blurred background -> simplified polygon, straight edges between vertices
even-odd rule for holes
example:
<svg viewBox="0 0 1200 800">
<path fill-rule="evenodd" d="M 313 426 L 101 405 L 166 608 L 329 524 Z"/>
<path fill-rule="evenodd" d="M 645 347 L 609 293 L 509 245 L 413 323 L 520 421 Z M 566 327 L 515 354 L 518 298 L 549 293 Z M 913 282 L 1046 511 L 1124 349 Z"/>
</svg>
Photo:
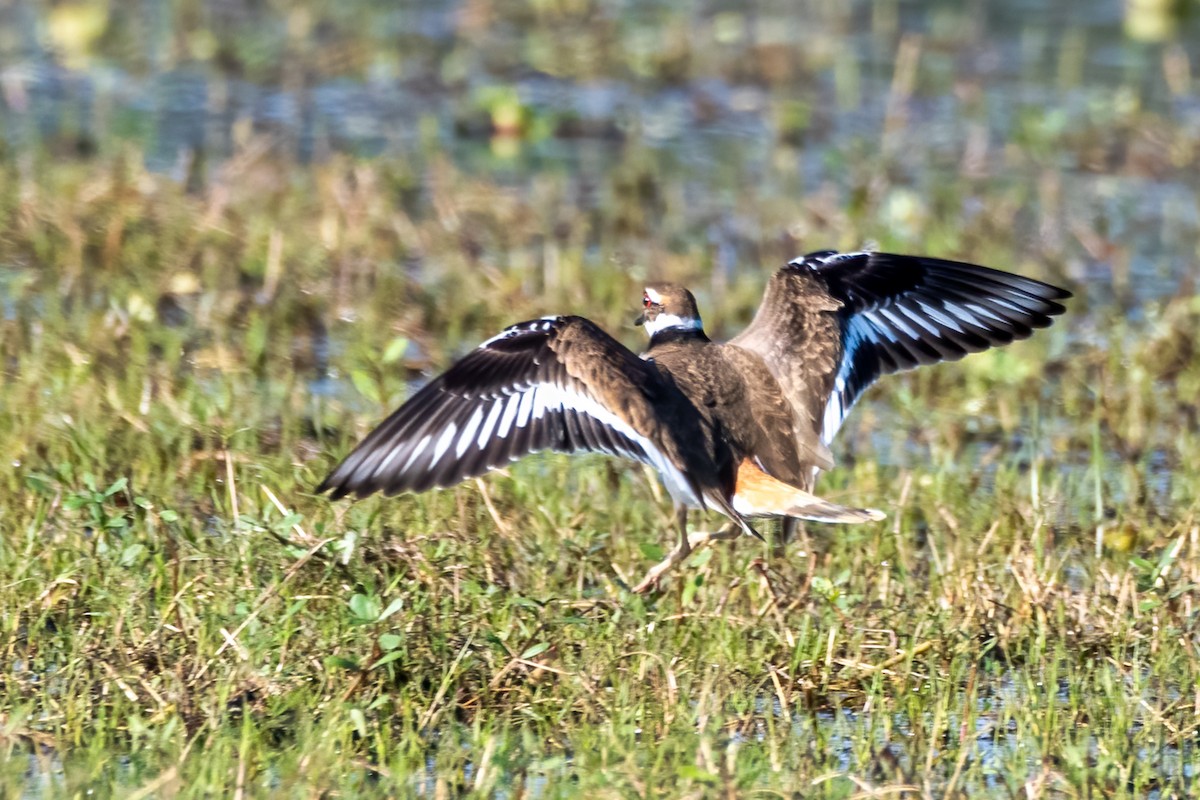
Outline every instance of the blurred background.
<svg viewBox="0 0 1200 800">
<path fill-rule="evenodd" d="M 937 434 L 921 429 L 933 397 L 947 398 L 938 370 L 897 379 L 896 392 L 870 396 L 843 436 L 851 453 L 861 448 L 900 468 L 961 450 L 960 425 L 988 447 L 1015 440 L 1030 411 L 974 403 L 996 379 L 1055 410 L 1042 424 L 1059 432 L 1059 463 L 1116 474 L 1096 464 L 1097 452 L 1133 466 L 1110 490 L 1119 500 L 1170 496 L 1176 425 L 1198 424 L 1189 393 L 1200 307 L 1194 299 L 1200 239 L 1200 8 L 1185 0 L 1073 2 L 621 2 L 617 0 L 502 0 L 310 3 L 84 0 L 0 5 L 0 279 L 8 352 L 19 361 L 39 330 L 78 344 L 82 359 L 121 361 L 145 339 L 139 365 L 160 364 L 173 381 L 197 379 L 198 399 L 214 391 L 206 376 L 242 368 L 261 381 L 261 406 L 215 419 L 218 431 L 247 415 L 281 431 L 268 445 L 314 455 L 323 451 L 286 420 L 310 419 L 308 431 L 383 412 L 431 371 L 511 322 L 556 311 L 588 314 L 633 346 L 643 341 L 628 319 L 646 276 L 685 281 L 697 291 L 710 333 L 728 336 L 750 318 L 769 272 L 803 251 L 871 247 L 973 261 L 1067 285 L 1078 297 L 1046 342 L 1051 358 L 1080 370 L 1066 385 L 1122 400 L 1073 399 L 1016 348 L 965 361 L 969 384 Z M 1155 410 L 1123 394 L 1134 384 L 1166 403 Z M 1101 426 L 1099 446 L 1077 424 L 1082 416 Z M 897 415 L 917 446 L 890 432 Z M 1131 362 L 1147 368 L 1131 378 L 1121 371 Z"/>
<path fill-rule="evenodd" d="M 1128 303 L 1175 292 L 1192 278 L 1197 252 L 1200 127 L 1200 12 L 1186 0 L 1002 2 L 621 2 L 617 0 L 506 0 L 292 3 L 183 0 L 179 2 L 9 2 L 0 7 L 0 144 L 6 152 L 85 160 L 135 147 L 147 170 L 172 177 L 195 192 L 228 178 L 230 160 L 282 159 L 299 164 L 324 163 L 337 156 L 390 160 L 395 175 L 386 199 L 416 218 L 437 214 L 434 184 L 446 169 L 476 178 L 509 195 L 554 194 L 542 232 L 600 244 L 608 226 L 623 237 L 629 263 L 648 259 L 639 237 L 698 259 L 722 281 L 740 269 L 759 270 L 801 250 L 867 244 L 987 259 L 996 229 L 1011 239 L 1012 251 L 995 253 L 998 267 L 1036 261 L 1099 297 Z M 525 242 L 480 242 L 501 261 Z"/>
</svg>

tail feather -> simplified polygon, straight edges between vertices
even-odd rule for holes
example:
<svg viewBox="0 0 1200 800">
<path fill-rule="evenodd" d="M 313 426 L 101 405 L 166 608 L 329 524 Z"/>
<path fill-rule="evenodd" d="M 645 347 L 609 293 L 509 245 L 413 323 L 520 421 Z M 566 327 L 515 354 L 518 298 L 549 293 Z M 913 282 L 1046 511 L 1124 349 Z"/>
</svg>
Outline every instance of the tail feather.
<svg viewBox="0 0 1200 800">
<path fill-rule="evenodd" d="M 728 517 L 741 528 L 743 532 L 760 540 L 765 541 L 764 537 L 752 526 L 746 516 L 737 509 L 728 500 L 714 493 L 705 496 L 706 505 L 710 505 Z"/>
<path fill-rule="evenodd" d="M 775 478 L 762 471 L 752 460 L 746 459 L 739 467 L 732 506 L 742 516 L 784 516 L 831 523 L 859 523 L 884 519 L 886 515 L 875 509 L 852 508 L 838 505 Z"/>
</svg>

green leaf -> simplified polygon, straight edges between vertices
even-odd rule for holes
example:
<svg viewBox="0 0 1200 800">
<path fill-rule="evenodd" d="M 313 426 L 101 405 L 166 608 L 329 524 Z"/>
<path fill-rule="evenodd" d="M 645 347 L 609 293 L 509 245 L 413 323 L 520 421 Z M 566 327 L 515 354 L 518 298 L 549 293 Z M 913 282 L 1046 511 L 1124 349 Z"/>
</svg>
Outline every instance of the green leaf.
<svg viewBox="0 0 1200 800">
<path fill-rule="evenodd" d="M 130 567 L 141 561 L 146 549 L 144 545 L 140 543 L 133 543 L 124 548 L 122 552 L 119 560 L 122 566 Z"/>
<path fill-rule="evenodd" d="M 350 609 L 354 616 L 361 622 L 372 622 L 376 621 L 379 615 L 379 604 L 377 599 L 361 593 L 354 594 L 349 602 Z"/>
<path fill-rule="evenodd" d="M 378 621 L 382 622 L 402 609 L 404 605 L 404 598 L 398 597 L 392 601 L 378 617 Z"/>
<path fill-rule="evenodd" d="M 176 511 L 169 509 L 165 509 L 158 514 L 161 521 L 169 523 L 179 521 L 179 516 Z"/>
<path fill-rule="evenodd" d="M 708 547 L 695 554 L 690 561 L 690 566 L 694 568 L 699 568 L 704 566 L 710 561 L 713 556 L 714 551 L 712 547 Z"/>
<path fill-rule="evenodd" d="M 693 765 L 685 764 L 677 767 L 677 773 L 681 778 L 688 779 L 707 784 L 715 784 L 719 782 L 719 777 L 716 775 Z"/>
<path fill-rule="evenodd" d="M 307 598 L 302 599 L 297 599 L 290 604 L 287 609 L 284 616 L 284 620 L 289 619 L 301 610 L 308 602 Z"/>
<path fill-rule="evenodd" d="M 252 361 L 257 361 L 262 357 L 265 351 L 268 338 L 268 331 L 267 320 L 261 315 L 255 315 L 251 320 L 244 337 L 243 344 L 246 353 Z"/>
<path fill-rule="evenodd" d="M 104 497 L 109 497 L 125 489 L 128 484 L 128 480 L 125 476 L 118 479 L 105 490 Z"/>
<path fill-rule="evenodd" d="M 347 530 L 341 540 L 333 544 L 333 548 L 337 551 L 343 564 L 348 564 L 351 558 L 357 541 L 358 535 L 355 530 Z"/>
<path fill-rule="evenodd" d="M 392 651 L 399 647 L 403 641 L 403 637 L 397 634 L 385 633 L 378 636 L 378 641 L 381 648 L 386 651 Z"/>
<path fill-rule="evenodd" d="M 294 526 L 303 521 L 303 515 L 296 513 L 292 513 L 275 522 L 271 523 L 270 528 L 274 532 L 282 534 L 287 532 Z"/>
<path fill-rule="evenodd" d="M 69 510 L 78 510 L 92 503 L 90 496 L 80 494 L 70 496 L 63 501 L 63 507 Z"/>
<path fill-rule="evenodd" d="M 371 665 L 371 669 L 374 670 L 398 660 L 405 656 L 405 651 L 399 650 L 394 650 L 384 655 L 373 664 Z"/>
<path fill-rule="evenodd" d="M 364 738 L 367 736 L 367 730 L 365 714 L 360 708 L 352 708 L 350 711 L 350 718 L 358 734 Z"/>
<path fill-rule="evenodd" d="M 664 551 L 660 544 L 652 542 L 642 542 L 639 547 L 641 553 L 644 558 L 655 561 L 661 561 L 664 556 Z"/>
<path fill-rule="evenodd" d="M 54 479 L 49 476 L 42 473 L 34 472 L 26 473 L 25 480 L 26 487 L 36 493 L 44 495 L 53 495 Z"/>
<path fill-rule="evenodd" d="M 361 370 L 353 370 L 350 375 L 352 383 L 360 394 L 375 403 L 381 403 L 378 386 L 369 374 Z"/>
<path fill-rule="evenodd" d="M 329 656 L 324 661 L 325 668 L 337 668 L 352 671 L 358 671 L 360 668 L 357 662 L 341 656 Z"/>
<path fill-rule="evenodd" d="M 524 660 L 529 660 L 541 654 L 550 648 L 550 643 L 546 642 L 540 642 L 525 650 L 521 655 L 520 658 Z"/>
<path fill-rule="evenodd" d="M 397 337 L 390 342 L 385 349 L 382 358 L 382 363 L 387 364 L 392 364 L 399 360 L 407 350 L 409 340 L 405 337 Z"/>
</svg>

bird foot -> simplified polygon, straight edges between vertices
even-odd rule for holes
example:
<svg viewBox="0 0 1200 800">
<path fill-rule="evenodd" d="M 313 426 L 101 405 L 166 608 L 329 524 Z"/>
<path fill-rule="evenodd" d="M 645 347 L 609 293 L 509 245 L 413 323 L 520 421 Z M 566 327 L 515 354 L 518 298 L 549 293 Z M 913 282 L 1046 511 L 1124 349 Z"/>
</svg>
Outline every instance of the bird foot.
<svg viewBox="0 0 1200 800">
<path fill-rule="evenodd" d="M 681 539 L 679 545 L 662 561 L 649 570 L 643 580 L 631 590 L 636 593 L 641 594 L 657 588 L 661 577 L 690 555 L 695 550 L 714 542 L 735 539 L 743 534 L 736 525 L 730 523 L 715 531 L 706 531 L 694 532 L 686 537 L 686 541 Z"/>
<path fill-rule="evenodd" d="M 653 589 L 657 589 L 661 577 L 690 554 L 690 547 L 685 550 L 678 546 L 662 561 L 649 570 L 644 578 L 631 590 L 635 593 L 643 594 Z"/>
</svg>

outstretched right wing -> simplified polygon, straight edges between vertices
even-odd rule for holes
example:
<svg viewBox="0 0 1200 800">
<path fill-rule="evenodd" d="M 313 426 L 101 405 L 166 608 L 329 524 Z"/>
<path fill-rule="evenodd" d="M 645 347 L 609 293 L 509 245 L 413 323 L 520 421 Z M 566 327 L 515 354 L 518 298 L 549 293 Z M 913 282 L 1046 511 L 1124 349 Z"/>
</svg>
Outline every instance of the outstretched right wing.
<svg viewBox="0 0 1200 800">
<path fill-rule="evenodd" d="M 334 500 L 350 494 L 362 497 L 380 490 L 389 496 L 405 490 L 419 491 L 434 487 L 447 487 L 534 452 L 548 449 L 562 452 L 595 451 L 634 459 L 655 467 L 673 490 L 698 507 L 708 498 L 688 468 L 692 455 L 679 444 L 699 434 L 686 426 L 700 424 L 699 414 L 678 413 L 677 403 L 659 403 L 678 391 L 651 364 L 643 361 L 593 323 L 579 316 L 558 316 L 516 324 L 488 340 L 418 392 L 373 431 L 317 488 L 318 493 L 331 490 Z M 677 408 L 674 429 L 662 415 L 662 406 Z"/>
<path fill-rule="evenodd" d="M 771 278 L 760 310 L 750 325 L 731 344 L 759 353 L 774 371 L 797 409 L 823 444 L 830 442 L 858 397 L 880 376 L 928 364 L 959 359 L 966 355 L 1029 337 L 1035 329 L 1047 327 L 1066 308 L 1059 302 L 1071 296 L 1066 290 L 1029 278 L 976 265 L 928 257 L 869 252 L 818 251 L 793 260 Z"/>
</svg>

